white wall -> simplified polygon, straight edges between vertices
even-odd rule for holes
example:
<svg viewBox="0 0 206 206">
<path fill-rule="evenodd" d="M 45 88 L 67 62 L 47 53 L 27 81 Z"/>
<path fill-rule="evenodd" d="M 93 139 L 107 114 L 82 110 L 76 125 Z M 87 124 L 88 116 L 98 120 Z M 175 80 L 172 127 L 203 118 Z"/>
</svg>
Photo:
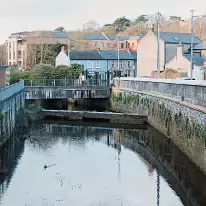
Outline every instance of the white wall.
<svg viewBox="0 0 206 206">
<path fill-rule="evenodd" d="M 193 75 L 193 79 L 194 78 L 197 80 L 204 80 L 204 72 L 202 68 L 202 67 L 194 65 Z"/>
<path fill-rule="evenodd" d="M 71 66 L 69 64 L 70 62 L 68 57 L 65 52 L 61 51 L 57 57 L 56 58 L 56 66 L 64 65 L 67 66 Z"/>
</svg>

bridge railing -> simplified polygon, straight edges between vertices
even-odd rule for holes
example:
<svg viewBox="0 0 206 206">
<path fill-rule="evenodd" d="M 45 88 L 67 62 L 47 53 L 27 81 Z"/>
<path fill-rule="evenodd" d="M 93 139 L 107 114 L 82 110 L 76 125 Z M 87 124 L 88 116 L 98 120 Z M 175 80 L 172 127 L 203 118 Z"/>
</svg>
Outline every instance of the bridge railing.
<svg viewBox="0 0 206 206">
<path fill-rule="evenodd" d="M 81 79 L 42 79 L 40 80 L 25 80 L 24 84 L 26 88 L 27 87 L 64 87 L 68 88 L 91 87 L 105 87 L 109 86 L 109 80 L 101 79 L 87 79 L 84 81 Z"/>
<path fill-rule="evenodd" d="M 0 89 L 0 102 L 3 101 L 8 98 L 12 96 L 16 93 L 20 92 L 23 88 L 24 90 L 24 81 L 22 80 L 18 83 L 14 84 L 7 87 L 3 88 Z"/>
</svg>

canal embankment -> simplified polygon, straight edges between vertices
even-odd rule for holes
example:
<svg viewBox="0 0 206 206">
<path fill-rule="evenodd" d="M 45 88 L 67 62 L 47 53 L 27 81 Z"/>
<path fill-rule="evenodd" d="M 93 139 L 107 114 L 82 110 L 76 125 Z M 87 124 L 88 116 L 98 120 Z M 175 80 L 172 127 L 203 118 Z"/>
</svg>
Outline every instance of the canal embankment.
<svg viewBox="0 0 206 206">
<path fill-rule="evenodd" d="M 169 138 L 202 170 L 206 173 L 206 97 L 205 99 L 206 91 L 206 84 L 202 82 L 175 81 L 142 79 L 130 78 L 121 78 L 119 79 L 115 79 L 111 100 L 111 111 L 129 113 L 135 113 L 147 116 L 149 124 L 151 125 Z"/>
<path fill-rule="evenodd" d="M 51 118 L 63 118 L 69 120 L 90 120 L 107 121 L 111 123 L 122 124 L 129 124 L 142 125 L 147 124 L 147 116 L 143 115 L 134 114 L 122 113 L 104 112 L 84 111 L 77 111 L 57 110 L 42 110 L 43 114 L 46 118 L 50 117 Z"/>
<path fill-rule="evenodd" d="M 3 88 L 0 89 L 0 144 L 9 138 L 13 132 L 15 128 L 17 116 L 19 112 L 20 109 L 24 107 L 25 102 L 24 87 L 24 81 L 20 81 L 20 82 L 7 87 Z"/>
</svg>

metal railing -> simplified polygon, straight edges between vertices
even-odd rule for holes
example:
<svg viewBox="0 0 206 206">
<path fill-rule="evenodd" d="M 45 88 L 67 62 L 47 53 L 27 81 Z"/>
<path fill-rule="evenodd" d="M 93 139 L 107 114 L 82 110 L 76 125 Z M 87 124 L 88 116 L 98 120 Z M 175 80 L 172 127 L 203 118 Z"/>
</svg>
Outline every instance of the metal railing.
<svg viewBox="0 0 206 206">
<path fill-rule="evenodd" d="M 109 85 L 109 80 L 101 79 L 87 79 L 84 81 L 81 79 L 43 79 L 39 80 L 25 80 L 24 83 L 25 87 L 62 87 L 71 88 L 88 87 L 108 87 Z"/>
<path fill-rule="evenodd" d="M 14 95 L 14 94 L 19 92 L 24 89 L 24 82 L 22 79 L 20 82 L 7 87 L 3 88 L 0 89 L 0 102 L 3 101 L 8 98 Z"/>
</svg>

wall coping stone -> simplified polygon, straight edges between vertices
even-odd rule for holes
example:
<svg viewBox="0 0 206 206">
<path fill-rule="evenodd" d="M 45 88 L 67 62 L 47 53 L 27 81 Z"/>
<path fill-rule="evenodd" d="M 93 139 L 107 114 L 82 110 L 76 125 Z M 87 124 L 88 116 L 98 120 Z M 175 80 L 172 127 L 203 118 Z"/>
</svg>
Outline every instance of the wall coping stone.
<svg viewBox="0 0 206 206">
<path fill-rule="evenodd" d="M 161 79 L 145 78 L 129 77 L 122 77 L 120 78 L 115 78 L 116 80 L 120 79 L 118 80 L 129 81 L 141 81 L 146 82 L 163 83 L 174 84 L 185 85 L 189 85 L 189 86 L 191 85 L 202 86 L 206 87 L 206 81 L 204 80 L 179 80 L 175 79 L 177 80 L 169 79 Z"/>
<path fill-rule="evenodd" d="M 206 108 L 202 106 L 192 104 L 188 102 L 179 100 L 174 98 L 162 95 L 162 93 L 160 94 L 161 93 L 157 93 L 151 92 L 153 93 L 148 92 L 144 92 L 131 89 L 125 89 L 119 88 L 116 90 L 120 90 L 130 92 L 136 93 L 143 94 L 155 97 L 160 98 L 167 100 L 172 101 L 176 103 L 180 104 L 187 107 L 201 112 L 205 114 L 206 114 Z M 114 90 L 117 88 L 113 88 Z"/>
</svg>

